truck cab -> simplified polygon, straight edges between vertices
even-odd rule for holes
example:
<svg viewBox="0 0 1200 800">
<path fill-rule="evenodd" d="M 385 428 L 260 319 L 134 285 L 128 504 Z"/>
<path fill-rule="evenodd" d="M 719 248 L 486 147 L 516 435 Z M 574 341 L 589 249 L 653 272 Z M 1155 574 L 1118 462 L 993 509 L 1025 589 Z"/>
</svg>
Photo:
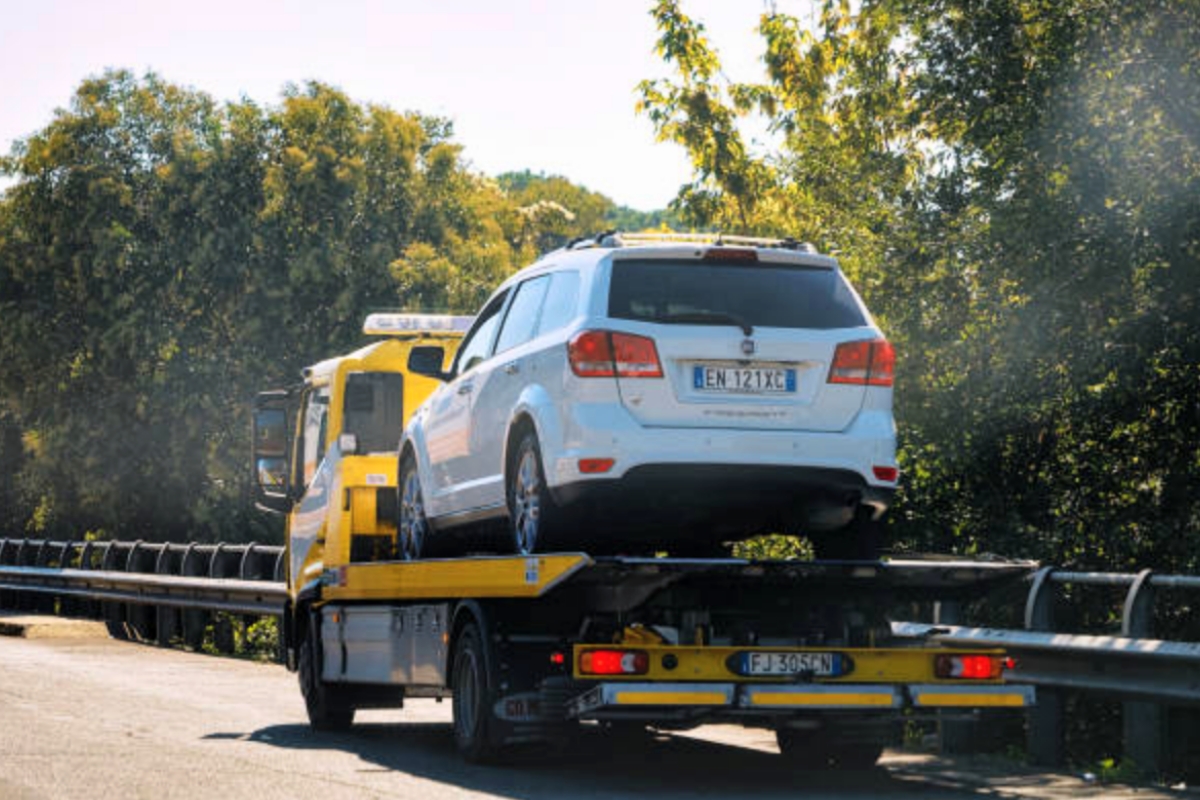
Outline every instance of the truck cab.
<svg viewBox="0 0 1200 800">
<path fill-rule="evenodd" d="M 327 359 L 302 370 L 302 383 L 257 395 L 253 418 L 253 466 L 258 508 L 286 516 L 287 582 L 292 600 L 314 592 L 327 573 L 351 563 L 393 559 L 396 552 L 396 516 L 397 448 L 407 416 L 438 386 L 438 380 L 409 371 L 410 359 L 423 359 L 440 350 L 450 359 L 471 321 L 471 317 L 393 313 L 369 315 L 363 332 L 383 339 L 346 355 Z"/>
</svg>

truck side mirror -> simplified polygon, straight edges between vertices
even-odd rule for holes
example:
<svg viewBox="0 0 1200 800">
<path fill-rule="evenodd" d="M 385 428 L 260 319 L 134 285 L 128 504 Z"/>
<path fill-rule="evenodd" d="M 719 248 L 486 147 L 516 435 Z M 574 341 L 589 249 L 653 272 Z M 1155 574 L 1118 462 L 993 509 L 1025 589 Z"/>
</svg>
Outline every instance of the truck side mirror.
<svg viewBox="0 0 1200 800">
<path fill-rule="evenodd" d="M 257 506 L 266 511 L 285 513 L 290 510 L 292 504 L 290 480 L 288 394 L 284 392 L 263 392 L 256 398 L 253 420 L 253 464 Z"/>
<path fill-rule="evenodd" d="M 442 369 L 445 358 L 445 351 L 443 347 L 423 345 L 415 346 L 410 350 L 407 368 L 409 372 L 433 378 L 442 381 L 447 381 L 451 377 Z"/>
</svg>

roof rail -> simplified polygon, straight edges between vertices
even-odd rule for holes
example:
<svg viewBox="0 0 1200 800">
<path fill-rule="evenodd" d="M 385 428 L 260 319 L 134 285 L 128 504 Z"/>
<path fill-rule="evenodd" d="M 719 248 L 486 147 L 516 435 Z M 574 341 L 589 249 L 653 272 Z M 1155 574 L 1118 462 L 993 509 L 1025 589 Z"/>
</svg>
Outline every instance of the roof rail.
<svg viewBox="0 0 1200 800">
<path fill-rule="evenodd" d="M 569 243 L 566 249 L 584 249 L 592 247 L 610 247 L 615 248 L 657 243 L 668 244 L 692 244 L 745 246 L 782 249 L 813 253 L 818 252 L 812 244 L 791 238 L 774 238 L 731 235 L 720 233 L 629 232 L 608 231 L 592 237 L 582 237 Z"/>
</svg>

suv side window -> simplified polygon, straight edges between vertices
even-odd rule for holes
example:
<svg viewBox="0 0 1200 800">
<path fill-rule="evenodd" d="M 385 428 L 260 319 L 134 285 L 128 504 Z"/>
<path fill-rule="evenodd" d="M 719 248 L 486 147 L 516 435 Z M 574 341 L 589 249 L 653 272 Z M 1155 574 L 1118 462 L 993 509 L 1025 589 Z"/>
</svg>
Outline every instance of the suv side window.
<svg viewBox="0 0 1200 800">
<path fill-rule="evenodd" d="M 495 352 L 500 353 L 532 339 L 538 320 L 538 314 L 550 283 L 550 276 L 541 276 L 524 282 L 518 286 L 516 293 L 507 313 L 497 343 Z"/>
<path fill-rule="evenodd" d="M 485 306 L 478 316 L 471 330 L 465 338 L 456 355 L 454 372 L 456 376 L 463 374 L 488 357 L 491 352 L 491 346 L 495 331 L 501 319 L 499 314 L 509 293 L 504 291 Z"/>
<path fill-rule="evenodd" d="M 575 316 L 578 305 L 580 278 L 579 273 L 572 271 L 565 271 L 552 274 L 550 287 L 544 301 L 540 319 L 535 336 L 562 328 Z"/>
</svg>

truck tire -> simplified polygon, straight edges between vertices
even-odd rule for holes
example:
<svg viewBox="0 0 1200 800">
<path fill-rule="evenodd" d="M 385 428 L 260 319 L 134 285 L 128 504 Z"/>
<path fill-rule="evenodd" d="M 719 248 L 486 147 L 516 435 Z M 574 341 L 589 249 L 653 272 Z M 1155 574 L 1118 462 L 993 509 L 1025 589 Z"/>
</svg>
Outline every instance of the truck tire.
<svg viewBox="0 0 1200 800">
<path fill-rule="evenodd" d="M 316 615 L 312 615 L 300 644 L 298 659 L 298 678 L 311 727 L 318 731 L 343 731 L 349 729 L 353 722 L 355 709 L 345 696 L 344 688 L 321 680 L 320 631 Z"/>
<path fill-rule="evenodd" d="M 491 672 L 490 661 L 487 657 L 483 638 L 477 625 L 473 622 L 465 625 L 457 637 L 452 672 L 452 705 L 454 738 L 457 750 L 468 761 L 475 763 L 489 763 L 497 761 L 501 753 L 493 711 L 496 681 Z"/>
<path fill-rule="evenodd" d="M 881 756 L 884 748 L 882 744 L 858 742 L 850 743 L 839 743 L 828 739 L 829 734 L 811 731 L 798 731 L 784 728 L 776 730 L 776 738 L 781 754 L 802 770 L 865 770 L 874 767 Z"/>
<path fill-rule="evenodd" d="M 519 555 L 526 555 L 547 551 L 547 546 L 553 539 L 558 521 L 558 510 L 547 485 L 537 435 L 530 430 L 522 436 L 513 456 L 506 478 L 506 493 L 510 515 L 509 528 L 511 535 L 511 551 Z"/>
</svg>

